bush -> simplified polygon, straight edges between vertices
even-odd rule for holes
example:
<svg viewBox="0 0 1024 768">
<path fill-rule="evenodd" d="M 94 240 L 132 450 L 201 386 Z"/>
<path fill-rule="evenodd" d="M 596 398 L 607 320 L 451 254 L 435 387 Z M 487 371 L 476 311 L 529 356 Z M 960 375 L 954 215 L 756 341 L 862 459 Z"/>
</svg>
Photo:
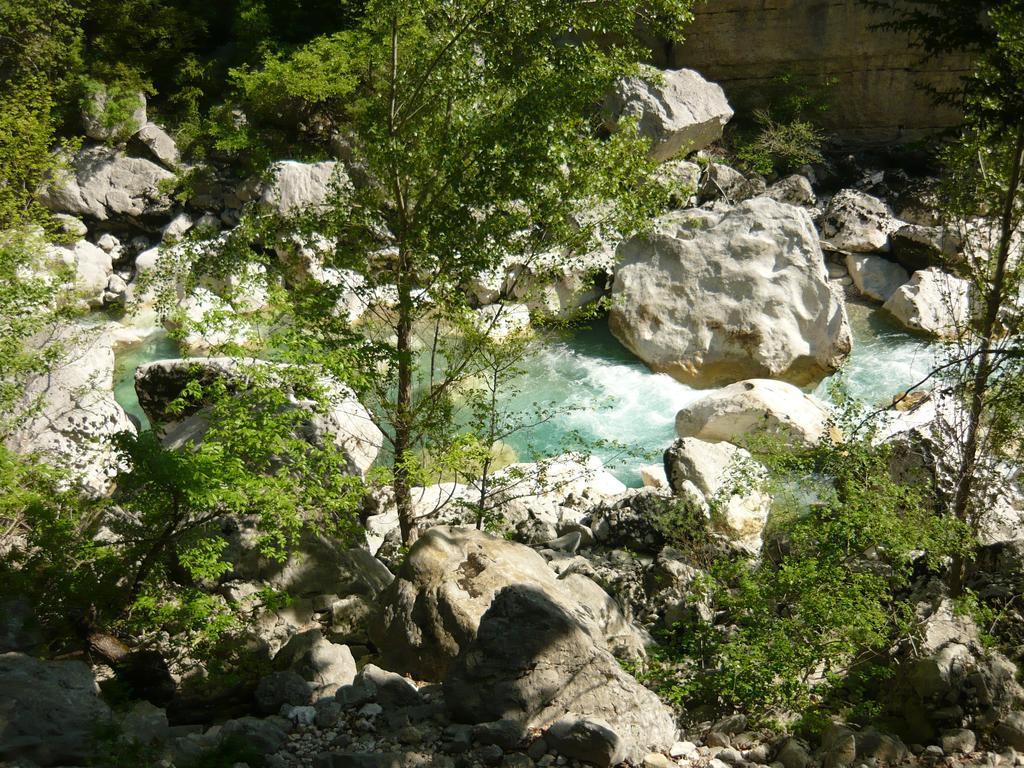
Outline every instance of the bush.
<svg viewBox="0 0 1024 768">
<path fill-rule="evenodd" d="M 824 133 L 807 121 L 796 119 L 786 122 L 779 122 L 766 110 L 757 110 L 754 115 L 754 120 L 759 129 L 757 133 L 736 145 L 735 153 L 745 171 L 767 176 L 780 175 L 794 172 L 804 165 L 823 161 L 821 147 L 825 138 Z"/>
<path fill-rule="evenodd" d="M 710 603 L 714 623 L 695 616 L 688 625 L 671 627 L 663 633 L 664 647 L 655 653 L 649 678 L 667 698 L 687 708 L 699 703 L 745 712 L 762 721 L 786 713 L 804 714 L 829 706 L 848 716 L 868 716 L 872 710 L 861 701 L 867 687 L 884 678 L 884 655 L 897 639 L 911 632 L 912 605 L 901 599 L 915 569 L 937 568 L 940 559 L 965 546 L 968 537 L 960 525 L 935 515 L 925 489 L 894 482 L 888 472 L 888 448 L 872 446 L 867 438 L 798 454 L 784 452 L 758 457 L 772 468 L 775 505 L 772 514 L 773 557 L 715 563 L 707 579 L 695 586 L 693 599 Z"/>
<path fill-rule="evenodd" d="M 815 124 L 830 107 L 829 94 L 833 81 L 829 80 L 817 85 L 796 81 L 792 74 L 784 73 L 773 78 L 755 97 L 750 99 L 749 118 L 740 117 L 732 140 L 732 148 L 739 165 L 744 171 L 770 177 L 794 172 L 804 165 L 822 161 L 821 149 L 827 135 Z"/>
</svg>

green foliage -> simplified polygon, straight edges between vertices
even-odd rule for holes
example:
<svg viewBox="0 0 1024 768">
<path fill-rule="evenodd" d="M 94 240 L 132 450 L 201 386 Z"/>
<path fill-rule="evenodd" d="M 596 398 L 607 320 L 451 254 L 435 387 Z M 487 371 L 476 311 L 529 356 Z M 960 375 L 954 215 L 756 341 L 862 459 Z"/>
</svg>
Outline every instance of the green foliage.
<svg viewBox="0 0 1024 768">
<path fill-rule="evenodd" d="M 758 130 L 756 134 L 736 145 L 735 152 L 743 170 L 766 176 L 781 175 L 798 170 L 803 165 L 822 162 L 821 147 L 825 138 L 825 134 L 810 122 L 799 119 L 783 122 L 776 121 L 767 110 L 756 110 L 753 118 Z"/>
<path fill-rule="evenodd" d="M 666 636 L 667 646 L 656 655 L 651 679 L 677 704 L 711 703 L 724 709 L 737 709 L 762 719 L 790 712 L 809 713 L 820 707 L 840 708 L 845 716 L 868 717 L 871 708 L 854 707 L 858 695 L 879 679 L 876 665 L 896 639 L 912 633 L 912 607 L 900 600 L 916 568 L 936 568 L 943 558 L 963 547 L 967 537 L 961 527 L 934 514 L 924 489 L 893 482 L 888 471 L 888 448 L 872 446 L 868 440 L 856 440 L 803 453 L 784 451 L 768 456 L 778 488 L 772 524 L 762 561 L 717 561 L 710 570 L 710 578 L 695 584 L 693 600 L 710 606 L 705 615 L 724 615 L 713 624 L 695 615 L 691 624 L 672 627 Z"/>
<path fill-rule="evenodd" d="M 137 83 L 128 83 L 121 81 L 105 83 L 87 77 L 82 84 L 82 109 L 100 124 L 110 135 L 109 142 L 114 143 L 123 142 L 136 133 L 141 126 L 133 117 L 141 104 L 139 96 L 143 87 Z"/>
<path fill-rule="evenodd" d="M 673 496 L 668 498 L 657 498 L 651 518 L 653 527 L 663 538 L 666 544 L 684 552 L 699 555 L 697 550 L 701 542 L 705 541 L 708 531 L 708 523 L 703 509 L 689 496 Z"/>
<path fill-rule="evenodd" d="M 201 410 L 207 424 L 201 442 L 188 442 L 179 449 L 165 448 L 155 433 L 123 434 L 117 440 L 122 470 L 112 503 L 87 503 L 66 492 L 55 492 L 55 476 L 41 471 L 25 476 L 21 493 L 6 500 L 0 516 L 7 517 L 8 506 L 22 517 L 24 541 L 4 562 L 10 576 L 4 588 L 31 596 L 41 616 L 58 636 L 73 639 L 95 629 L 138 638 L 168 631 L 194 659 L 223 653 L 223 641 L 245 625 L 246 619 L 277 599 L 270 591 L 233 604 L 211 589 L 233 569 L 222 524 L 226 517 L 253 521 L 261 555 L 282 562 L 293 549 L 306 527 L 346 540 L 356 536 L 355 509 L 362 496 L 362 482 L 349 473 L 345 457 L 331 444 L 314 444 L 305 439 L 304 426 L 319 406 L 294 407 L 295 388 L 285 388 L 264 369 L 249 370 L 246 389 L 237 392 L 222 380 L 189 386 L 168 411 L 181 417 Z M 14 462 L 14 472 L 28 471 Z"/>
<path fill-rule="evenodd" d="M 826 138 L 825 134 L 816 124 L 829 108 L 829 90 L 833 84 L 829 80 L 817 86 L 796 80 L 792 74 L 781 74 L 776 77 L 752 99 L 750 115 L 737 121 L 738 127 L 731 140 L 732 148 L 743 170 L 770 177 L 794 172 L 804 165 L 822 161 L 821 148 Z"/>
<path fill-rule="evenodd" d="M 627 0 L 608 3 L 538 1 L 497 5 L 471 0 L 410 5 L 382 0 L 368 3 L 360 23 L 341 34 L 326 35 L 288 53 L 269 52 L 259 68 L 237 68 L 234 81 L 243 111 L 223 109 L 217 145 L 221 151 L 248 154 L 289 134 L 285 124 L 297 117 L 306 135 L 337 133 L 359 160 L 350 184 L 339 185 L 329 204 L 313 211 L 293 212 L 285 222 L 253 207 L 238 233 L 203 265 L 259 263 L 270 273 L 278 270 L 261 245 L 271 239 L 334 244 L 316 256 L 324 267 L 354 271 L 366 279 L 350 289 L 372 310 L 356 332 L 339 322 L 337 307 L 346 287 L 314 286 L 320 297 L 282 295 L 272 327 L 292 326 L 288 344 L 273 343 L 273 349 L 329 372 L 335 360 L 345 368 L 337 376 L 351 385 L 375 414 L 391 445 L 393 477 L 405 534 L 410 513 L 408 493 L 420 456 L 436 462 L 452 447 L 453 419 L 461 386 L 484 370 L 476 347 L 438 341 L 451 327 L 459 328 L 472 304 L 465 287 L 482 272 L 499 267 L 510 254 L 523 259 L 525 271 L 554 269 L 550 254 L 579 255 L 594 247 L 600 231 L 628 234 L 642 229 L 665 203 L 665 190 L 651 179 L 646 143 L 628 128 L 608 138 L 592 112 L 616 77 L 635 70 L 642 53 L 633 33 L 636 17 L 642 16 L 658 31 L 674 37 L 689 14 L 689 0 L 662 0 L 654 5 Z M 592 30 L 621 43 L 604 46 L 578 36 L 579 30 Z M 602 211 L 590 221 L 578 214 L 583 210 Z M 419 359 L 413 348 L 431 350 Z"/>
</svg>

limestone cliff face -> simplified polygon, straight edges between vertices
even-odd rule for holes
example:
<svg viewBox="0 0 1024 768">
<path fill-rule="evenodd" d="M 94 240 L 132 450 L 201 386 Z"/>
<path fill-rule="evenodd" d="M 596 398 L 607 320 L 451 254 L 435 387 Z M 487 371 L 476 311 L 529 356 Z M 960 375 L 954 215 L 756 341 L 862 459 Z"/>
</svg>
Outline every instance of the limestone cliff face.
<svg viewBox="0 0 1024 768">
<path fill-rule="evenodd" d="M 747 105 L 779 74 L 790 73 L 795 83 L 808 84 L 834 80 L 827 92 L 832 106 L 822 122 L 846 140 L 886 143 L 913 139 L 938 128 L 957 124 L 959 115 L 952 108 L 936 106 L 921 85 L 922 81 L 938 88 L 953 87 L 969 63 L 964 56 L 946 55 L 922 64 L 920 52 L 911 48 L 908 36 L 871 28 L 883 19 L 859 0 L 710 0 L 696 4 L 694 22 L 686 31 L 686 42 L 663 51 L 668 67 L 690 67 L 723 86 L 734 104 Z"/>
</svg>

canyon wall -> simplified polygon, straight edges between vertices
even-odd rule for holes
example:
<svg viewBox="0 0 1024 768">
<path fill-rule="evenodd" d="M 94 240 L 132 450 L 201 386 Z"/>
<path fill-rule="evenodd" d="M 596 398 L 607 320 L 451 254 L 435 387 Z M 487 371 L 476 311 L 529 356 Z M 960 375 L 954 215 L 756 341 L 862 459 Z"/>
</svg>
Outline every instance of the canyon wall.
<svg viewBox="0 0 1024 768">
<path fill-rule="evenodd" d="M 920 50 L 912 49 L 907 35 L 871 28 L 884 19 L 857 0 L 708 0 L 696 3 L 694 23 L 686 30 L 686 42 L 662 50 L 666 65 L 692 68 L 724 86 L 735 107 L 756 105 L 780 75 L 789 75 L 796 88 L 808 88 L 831 82 L 823 91 L 831 105 L 819 122 L 845 141 L 875 143 L 907 142 L 938 129 L 958 124 L 958 113 L 949 107 L 934 104 L 922 83 L 941 88 L 953 87 L 969 65 L 966 57 L 948 54 L 922 63 Z"/>
</svg>

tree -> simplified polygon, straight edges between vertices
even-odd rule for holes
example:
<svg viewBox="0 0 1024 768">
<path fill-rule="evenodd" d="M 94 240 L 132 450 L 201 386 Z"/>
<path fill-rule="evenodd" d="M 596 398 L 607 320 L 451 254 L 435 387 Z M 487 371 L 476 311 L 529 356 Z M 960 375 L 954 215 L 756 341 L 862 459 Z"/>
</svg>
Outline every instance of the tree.
<svg viewBox="0 0 1024 768">
<path fill-rule="evenodd" d="M 633 33 L 639 19 L 667 36 L 676 37 L 689 14 L 689 0 L 591 2 L 543 0 L 515 3 L 469 0 L 408 3 L 382 0 L 369 3 L 360 26 L 317 41 L 287 57 L 268 58 L 264 66 L 290 87 L 289 99 L 319 105 L 318 117 L 333 127 L 352 158 L 347 175 L 328 204 L 267 229 L 267 215 L 253 212 L 265 237 L 233 250 L 240 258 L 259 259 L 273 271 L 268 245 L 286 234 L 301 241 L 307 255 L 320 242 L 316 270 L 334 270 L 333 286 L 320 281 L 316 289 L 340 301 L 346 293 L 358 295 L 367 315 L 359 329 L 362 358 L 343 353 L 349 376 L 354 362 L 363 368 L 354 385 L 378 417 L 390 447 L 391 478 L 405 543 L 416 537 L 410 490 L 425 457 L 436 457 L 452 446 L 452 413 L 460 385 L 481 370 L 473 349 L 450 344 L 440 355 L 444 335 L 461 324 L 474 305 L 467 289 L 482 272 L 501 270 L 511 256 L 528 265 L 551 253 L 579 256 L 594 248 L 599 232 L 629 234 L 648 224 L 664 193 L 651 178 L 646 144 L 630 129 L 606 137 L 596 108 L 617 77 L 635 71 L 643 52 Z M 334 326 L 321 312 L 307 315 L 303 340 L 320 354 L 317 365 L 330 365 L 323 351 L 341 349 L 326 333 Z M 258 70 L 234 72 L 242 100 L 260 98 L 266 78 Z M 309 71 L 311 50 L 337 70 L 327 93 Z M 290 324 L 303 324 L 302 309 L 292 304 Z"/>
<path fill-rule="evenodd" d="M 952 388 L 966 405 L 966 413 L 954 436 L 956 452 L 950 497 L 951 514 L 977 529 L 987 505 L 979 497 L 980 475 L 998 458 L 997 452 L 1021 435 L 1024 425 L 1019 418 L 1020 332 L 1021 225 L 1024 201 L 1024 5 L 1020 0 L 1001 0 L 980 4 L 966 0 L 912 0 L 908 3 L 866 0 L 892 16 L 887 26 L 909 32 L 928 56 L 950 50 L 966 51 L 975 57 L 976 64 L 957 92 L 936 93 L 937 98 L 958 104 L 964 111 L 964 126 L 958 141 L 946 149 L 947 182 L 943 187 L 943 205 L 948 226 L 960 235 L 965 257 L 962 270 L 974 289 L 970 322 L 957 334 L 955 359 L 943 372 L 953 376 Z M 950 586 L 955 595 L 963 590 L 965 563 L 958 557 L 951 568 Z"/>
<path fill-rule="evenodd" d="M 354 544 L 361 532 L 354 513 L 363 496 L 362 480 L 349 471 L 346 456 L 329 441 L 310 440 L 306 425 L 316 411 L 318 381 L 293 376 L 285 387 L 271 366 L 238 364 L 231 378 L 204 382 L 198 374 L 166 408 L 166 418 L 203 423 L 202 437 L 168 447 L 156 431 L 120 435 L 117 440 L 121 470 L 113 499 L 87 502 L 72 491 L 58 491 L 44 469 L 20 467 L 14 476 L 25 479 L 10 500 L 0 504 L 0 516 L 11 503 L 21 505 L 27 522 L 21 541 L 1 561 L 3 591 L 30 596 L 39 614 L 61 647 L 89 648 L 107 658 L 129 636 L 144 648 L 162 631 L 176 638 L 171 650 L 188 651 L 195 659 L 215 648 L 223 633 L 241 628 L 247 615 L 256 615 L 265 602 L 277 598 L 269 588 L 247 600 L 234 601 L 218 596 L 216 586 L 234 568 L 225 520 L 248 520 L 257 539 L 254 545 L 263 557 L 283 563 L 308 528 Z"/>
</svg>

